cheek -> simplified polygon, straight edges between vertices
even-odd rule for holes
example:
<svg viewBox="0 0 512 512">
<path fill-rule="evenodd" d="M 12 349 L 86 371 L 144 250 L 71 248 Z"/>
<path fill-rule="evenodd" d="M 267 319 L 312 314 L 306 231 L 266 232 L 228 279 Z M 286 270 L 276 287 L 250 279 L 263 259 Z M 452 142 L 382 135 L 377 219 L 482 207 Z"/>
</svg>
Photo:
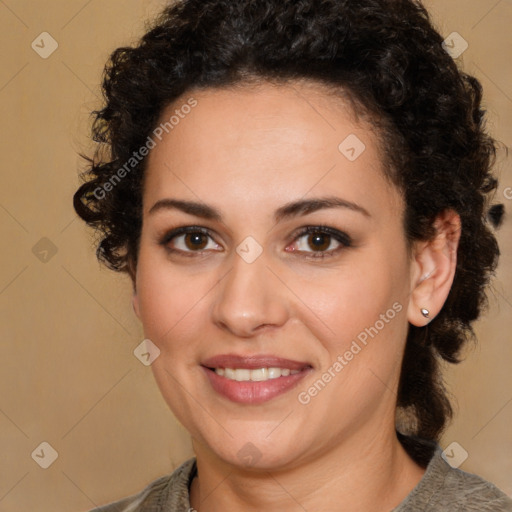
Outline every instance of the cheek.
<svg viewBox="0 0 512 512">
<path fill-rule="evenodd" d="M 311 282 L 302 281 L 300 294 L 307 298 L 308 305 L 313 309 L 324 325 L 323 334 L 317 333 L 332 360 L 349 350 L 353 341 L 357 341 L 362 348 L 369 346 L 372 340 L 383 340 L 371 351 L 377 359 L 388 349 L 391 342 L 396 349 L 400 349 L 406 333 L 407 323 L 405 315 L 408 290 L 408 276 L 406 254 L 398 251 L 394 254 L 384 251 L 376 251 L 374 256 L 357 258 L 356 263 L 315 281 L 315 286 L 311 286 Z"/>
<path fill-rule="evenodd" d="M 398 275 L 395 279 L 390 271 L 382 268 L 364 268 L 356 269 L 348 274 L 341 275 L 324 291 L 329 298 L 325 303 L 332 321 L 357 323 L 358 319 L 367 319 L 373 315 L 384 312 L 396 300 L 400 297 Z"/>
<path fill-rule="evenodd" d="M 141 250 L 137 275 L 137 291 L 141 320 L 144 327 L 145 336 L 159 345 L 161 350 L 170 350 L 171 346 L 167 341 L 173 339 L 173 345 L 180 344 L 181 336 L 176 336 L 192 321 L 198 322 L 198 318 L 205 318 L 201 311 L 202 303 L 212 285 L 206 272 L 201 279 L 195 279 L 178 268 L 174 268 L 160 257 L 155 257 Z"/>
<path fill-rule="evenodd" d="M 364 271 L 340 272 L 336 278 L 325 280 L 321 291 L 315 288 L 309 295 L 316 313 L 327 327 L 313 333 L 322 345 L 319 371 L 299 389 L 298 399 L 301 404 L 310 403 L 318 417 L 335 414 L 342 421 L 340 412 L 332 412 L 331 407 L 334 402 L 345 415 L 364 418 L 381 405 L 384 396 L 396 385 L 399 376 L 403 348 L 407 332 L 407 322 L 403 281 L 390 267 L 362 266 Z M 319 381 L 328 383 L 325 387 Z"/>
</svg>

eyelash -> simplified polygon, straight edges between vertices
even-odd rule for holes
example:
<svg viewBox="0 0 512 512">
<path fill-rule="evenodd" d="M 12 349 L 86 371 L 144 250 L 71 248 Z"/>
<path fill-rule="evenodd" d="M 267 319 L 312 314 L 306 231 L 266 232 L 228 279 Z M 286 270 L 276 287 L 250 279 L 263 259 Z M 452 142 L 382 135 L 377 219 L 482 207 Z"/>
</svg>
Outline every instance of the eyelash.
<svg viewBox="0 0 512 512">
<path fill-rule="evenodd" d="M 307 259 L 322 259 L 334 256 L 336 254 L 342 250 L 352 246 L 352 241 L 348 234 L 324 225 L 317 225 L 315 226 L 307 226 L 299 230 L 294 236 L 292 242 L 294 242 L 306 235 L 311 234 L 318 234 L 327 235 L 333 238 L 342 245 L 338 248 L 327 251 L 321 251 L 317 252 L 313 251 L 301 256 Z"/>
<path fill-rule="evenodd" d="M 293 237 L 292 244 L 307 234 L 318 234 L 327 235 L 333 238 L 342 245 L 338 248 L 327 251 L 313 251 L 301 256 L 307 259 L 321 259 L 333 256 L 340 251 L 347 248 L 352 247 L 352 241 L 349 235 L 325 225 L 318 225 L 314 226 L 307 226 L 299 230 Z M 209 237 L 213 240 L 211 233 L 208 229 L 203 228 L 199 226 L 184 226 L 172 230 L 168 232 L 160 239 L 159 244 L 164 247 L 170 253 L 177 253 L 186 257 L 193 257 L 204 254 L 205 250 L 201 251 L 184 251 L 180 249 L 175 249 L 168 246 L 171 241 L 181 235 L 186 234 L 202 234 Z M 300 250 L 296 252 L 300 255 Z"/>
</svg>

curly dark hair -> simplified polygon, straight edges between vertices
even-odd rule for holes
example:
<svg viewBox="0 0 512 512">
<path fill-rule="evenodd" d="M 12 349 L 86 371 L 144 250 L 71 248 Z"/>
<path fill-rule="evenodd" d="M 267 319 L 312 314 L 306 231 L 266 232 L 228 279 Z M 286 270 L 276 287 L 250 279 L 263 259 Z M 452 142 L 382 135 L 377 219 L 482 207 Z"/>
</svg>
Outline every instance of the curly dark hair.
<svg viewBox="0 0 512 512">
<path fill-rule="evenodd" d="M 402 191 L 406 205 L 404 230 L 409 242 L 431 239 L 435 233 L 432 221 L 444 210 L 453 209 L 461 216 L 462 228 L 455 279 L 442 311 L 425 327 L 410 326 L 403 362 L 397 402 L 397 436 L 415 460 L 425 466 L 452 412 L 439 369 L 441 360 L 458 363 L 462 346 L 474 336 L 471 325 L 486 304 L 485 290 L 498 262 L 499 250 L 486 213 L 498 183 L 491 173 L 497 143 L 486 133 L 481 86 L 477 79 L 461 71 L 442 45 L 443 39 L 433 26 L 426 9 L 415 0 L 184 0 L 168 6 L 136 46 L 115 49 L 106 66 L 103 79 L 104 107 L 95 112 L 92 134 L 98 148 L 82 176 L 83 182 L 73 197 L 76 213 L 102 236 L 97 249 L 98 258 L 114 270 L 128 272 L 134 280 L 142 216 L 142 187 L 146 158 L 141 158 L 119 179 L 119 171 L 147 141 L 166 106 L 191 90 L 234 86 L 256 81 L 285 83 L 305 79 L 349 94 L 357 111 L 374 121 L 378 129 L 390 179 Z M 500 213 L 495 207 L 493 218 L 498 226 Z"/>
</svg>

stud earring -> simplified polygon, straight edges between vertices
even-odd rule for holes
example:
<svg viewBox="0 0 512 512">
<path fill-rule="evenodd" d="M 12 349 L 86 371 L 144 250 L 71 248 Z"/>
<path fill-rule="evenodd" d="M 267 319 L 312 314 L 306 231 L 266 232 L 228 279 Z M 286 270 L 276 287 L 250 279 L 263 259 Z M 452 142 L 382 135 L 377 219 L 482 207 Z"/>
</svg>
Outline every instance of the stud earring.
<svg viewBox="0 0 512 512">
<path fill-rule="evenodd" d="M 421 311 L 422 315 L 426 318 L 429 318 L 430 313 L 428 309 L 422 308 Z"/>
</svg>

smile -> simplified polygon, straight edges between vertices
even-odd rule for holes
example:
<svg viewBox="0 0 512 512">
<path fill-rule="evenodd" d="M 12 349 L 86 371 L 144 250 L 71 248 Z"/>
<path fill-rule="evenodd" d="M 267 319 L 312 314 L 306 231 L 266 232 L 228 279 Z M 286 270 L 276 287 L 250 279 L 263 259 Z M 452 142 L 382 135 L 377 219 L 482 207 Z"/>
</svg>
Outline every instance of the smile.
<svg viewBox="0 0 512 512">
<path fill-rule="evenodd" d="M 215 368 L 214 370 L 217 375 L 240 382 L 245 381 L 261 382 L 282 377 L 286 377 L 290 375 L 294 375 L 299 373 L 299 370 L 292 370 L 285 368 L 270 367 L 270 368 L 249 369 L 243 368 L 238 369 L 224 368 Z"/>
</svg>

